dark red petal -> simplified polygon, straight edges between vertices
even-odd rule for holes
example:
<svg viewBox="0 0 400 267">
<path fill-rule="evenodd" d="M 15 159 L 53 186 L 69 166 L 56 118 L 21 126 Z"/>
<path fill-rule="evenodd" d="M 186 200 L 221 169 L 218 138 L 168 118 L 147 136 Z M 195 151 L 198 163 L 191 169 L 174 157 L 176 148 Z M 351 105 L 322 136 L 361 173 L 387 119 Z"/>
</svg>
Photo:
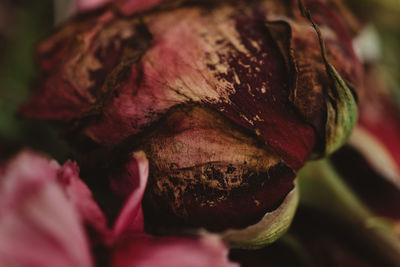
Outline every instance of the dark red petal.
<svg viewBox="0 0 400 267">
<path fill-rule="evenodd" d="M 84 223 L 89 227 L 94 229 L 98 235 L 103 236 L 104 239 L 108 234 L 106 219 L 103 213 L 98 205 L 93 198 L 92 193 L 85 183 L 79 178 L 79 166 L 74 162 L 68 161 L 57 171 L 57 180 L 61 185 L 65 192 L 69 200 L 75 207 Z"/>
<path fill-rule="evenodd" d="M 142 205 L 142 199 L 147 184 L 148 174 L 148 162 L 143 152 L 136 153 L 132 153 L 132 157 L 125 166 L 125 176 L 115 178 L 121 181 L 122 179 L 122 183 L 114 180 L 114 187 L 117 193 L 125 194 L 126 190 L 121 188 L 126 186 L 126 188 L 131 190 L 131 191 L 124 204 L 114 224 L 113 230 L 114 238 L 118 238 L 124 231 L 136 232 L 140 233 L 144 231 Z"/>
<path fill-rule="evenodd" d="M 276 209 L 293 187 L 294 173 L 273 151 L 241 128 L 234 124 L 218 113 L 198 107 L 177 109 L 164 120 L 154 132 L 149 133 L 140 146 L 150 158 L 150 177 L 144 200 L 144 213 L 148 229 L 165 227 L 177 229 L 181 226 L 190 227 L 204 227 L 209 230 L 220 231 L 229 228 L 243 228 L 251 224 L 256 224 L 266 213 Z M 245 209 L 246 216 L 241 215 Z"/>
</svg>

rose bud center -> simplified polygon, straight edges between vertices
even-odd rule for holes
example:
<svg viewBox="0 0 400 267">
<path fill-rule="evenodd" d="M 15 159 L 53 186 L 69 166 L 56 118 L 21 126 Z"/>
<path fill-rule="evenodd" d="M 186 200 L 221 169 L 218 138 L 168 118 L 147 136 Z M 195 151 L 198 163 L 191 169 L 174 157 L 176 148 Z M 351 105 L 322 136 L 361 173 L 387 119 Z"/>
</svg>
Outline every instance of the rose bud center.
<svg viewBox="0 0 400 267">
<path fill-rule="evenodd" d="M 177 108 L 171 111 L 151 134 L 146 139 L 142 148 L 149 157 L 150 165 L 150 173 L 149 182 L 143 203 L 146 225 L 150 231 L 158 231 L 163 228 L 202 227 L 212 231 L 221 231 L 228 228 L 242 228 L 256 223 L 268 212 L 275 210 L 293 187 L 293 180 L 295 176 L 292 170 L 282 162 L 277 155 L 254 135 L 234 124 L 217 112 L 196 106 Z"/>
</svg>

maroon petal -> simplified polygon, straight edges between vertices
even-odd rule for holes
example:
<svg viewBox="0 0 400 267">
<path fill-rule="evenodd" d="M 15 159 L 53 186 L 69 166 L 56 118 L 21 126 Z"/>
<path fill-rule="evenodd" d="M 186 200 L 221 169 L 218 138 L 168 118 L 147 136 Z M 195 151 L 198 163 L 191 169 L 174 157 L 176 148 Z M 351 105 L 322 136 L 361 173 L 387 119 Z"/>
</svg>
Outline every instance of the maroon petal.
<svg viewBox="0 0 400 267">
<path fill-rule="evenodd" d="M 116 238 L 121 235 L 124 231 L 135 232 L 144 232 L 142 205 L 142 199 L 147 184 L 148 174 L 148 162 L 143 152 L 132 153 L 132 157 L 125 166 L 125 176 L 119 177 L 116 179 L 123 182 L 117 183 L 114 181 L 116 191 L 125 192 L 126 189 L 121 189 L 122 186 L 126 186 L 131 192 L 126 200 L 124 205 L 119 214 L 114 224 L 113 231 L 114 237 Z"/>
</svg>

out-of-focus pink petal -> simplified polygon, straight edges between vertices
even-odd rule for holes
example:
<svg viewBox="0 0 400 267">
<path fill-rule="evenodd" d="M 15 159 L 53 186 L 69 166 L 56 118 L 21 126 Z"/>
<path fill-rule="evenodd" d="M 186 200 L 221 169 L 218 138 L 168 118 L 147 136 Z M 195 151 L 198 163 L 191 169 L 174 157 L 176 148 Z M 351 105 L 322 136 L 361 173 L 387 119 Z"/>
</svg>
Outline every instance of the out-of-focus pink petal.
<svg viewBox="0 0 400 267">
<path fill-rule="evenodd" d="M 235 267 L 240 265 L 233 263 L 228 260 L 228 250 L 220 240 L 212 235 L 198 239 L 182 238 L 160 238 L 148 237 L 136 238 L 115 247 L 114 253 L 112 259 L 112 267 L 148 267 L 152 266 L 163 267 L 203 267 L 207 266 L 220 267 Z"/>
<path fill-rule="evenodd" d="M 80 267 L 93 266 L 88 243 L 78 214 L 56 181 L 58 164 L 28 151 L 20 154 L 5 167 L 3 174 L 0 178 L 0 266 L 17 266 L 66 267 L 75 266 Z"/>
<path fill-rule="evenodd" d="M 113 2 L 115 2 L 116 6 L 120 9 L 122 13 L 126 15 L 130 15 L 135 13 L 149 9 L 155 6 L 164 2 L 171 1 L 169 0 L 117 0 Z"/>
<path fill-rule="evenodd" d="M 400 188 L 400 111 L 394 102 L 388 87 L 379 75 L 379 73 L 376 69 L 372 68 L 368 70 L 365 82 L 365 93 L 361 95 L 359 107 L 359 120 L 356 131 L 354 131 L 353 135 L 350 139 L 350 144 L 363 154 L 369 162 L 381 175 Z"/>
<path fill-rule="evenodd" d="M 113 1 L 111 0 L 76 0 L 76 8 L 78 12 L 87 11 L 95 9 L 100 7 L 107 3 Z"/>
<path fill-rule="evenodd" d="M 366 128 L 359 124 L 357 125 L 349 139 L 349 144 L 359 152 L 365 159 L 372 168 L 380 175 L 391 183 L 396 186 L 400 189 L 400 165 L 398 161 L 390 151 L 385 143 L 380 140 L 380 138 L 371 132 Z"/>
<path fill-rule="evenodd" d="M 359 104 L 359 120 L 357 125 L 349 139 L 350 148 L 344 148 L 331 158 L 345 180 L 352 188 L 357 195 L 365 204 L 379 216 L 387 217 L 399 221 L 400 217 L 400 171 L 400 111 L 394 102 L 388 87 L 385 83 L 375 67 L 368 67 L 366 76 L 364 93 L 360 95 Z"/>
<path fill-rule="evenodd" d="M 57 172 L 57 177 L 72 204 L 74 205 L 83 221 L 96 230 L 101 234 L 105 234 L 107 232 L 106 225 L 106 220 L 104 215 L 95 201 L 90 190 L 87 186 L 79 177 L 79 168 L 76 163 L 71 161 L 67 161 Z"/>
<path fill-rule="evenodd" d="M 149 172 L 148 166 L 148 162 L 144 153 L 140 151 L 132 153 L 132 158 L 125 166 L 125 173 L 117 180 L 124 182 L 122 185 L 129 183 L 131 183 L 131 188 L 127 187 L 130 189 L 131 193 L 127 199 L 118 217 L 115 222 L 113 230 L 114 236 L 118 237 L 123 231 L 127 230 L 137 232 L 143 232 L 143 215 L 141 203 L 146 186 Z"/>
<path fill-rule="evenodd" d="M 128 15 L 132 15 L 132 14 L 147 10 L 156 6 L 157 5 L 171 0 L 76 0 L 75 8 L 77 12 L 83 12 L 93 10 L 101 7 L 109 3 L 113 3 L 123 14 Z"/>
</svg>

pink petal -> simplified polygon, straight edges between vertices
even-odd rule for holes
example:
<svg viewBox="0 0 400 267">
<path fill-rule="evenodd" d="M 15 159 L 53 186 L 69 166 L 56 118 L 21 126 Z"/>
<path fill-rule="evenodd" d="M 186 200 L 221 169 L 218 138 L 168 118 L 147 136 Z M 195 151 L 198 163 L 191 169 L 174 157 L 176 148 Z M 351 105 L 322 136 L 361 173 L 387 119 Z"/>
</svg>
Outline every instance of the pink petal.
<svg viewBox="0 0 400 267">
<path fill-rule="evenodd" d="M 400 133 L 400 111 L 393 99 L 392 95 L 387 86 L 379 75 L 376 70 L 370 70 L 366 76 L 365 87 L 365 93 L 360 97 L 359 114 L 359 127 L 374 137 L 393 159 L 398 167 L 400 167 L 400 141 L 399 137 Z M 400 173 L 398 173 L 399 177 L 397 182 L 400 186 Z"/>
<path fill-rule="evenodd" d="M 80 218 L 74 207 L 66 197 L 59 185 L 55 181 L 57 174 L 58 164 L 31 152 L 22 152 L 6 166 L 3 174 L 0 178 L 0 266 L 17 266 L 66 267 L 73 266 L 84 267 L 93 265 L 89 250 L 89 245 L 80 222 Z"/>
<path fill-rule="evenodd" d="M 164 2 L 171 1 L 169 0 L 117 0 L 113 2 L 115 2 L 116 6 L 120 9 L 122 13 L 126 15 L 130 15 L 136 13 L 149 9 L 155 6 Z"/>
<path fill-rule="evenodd" d="M 107 234 L 106 223 L 106 219 L 103 213 L 100 209 L 98 205 L 93 198 L 92 194 L 90 190 L 87 186 L 79 177 L 79 168 L 75 162 L 68 161 L 58 170 L 57 177 L 58 181 L 60 182 L 70 202 L 74 205 L 83 221 L 95 229 L 98 233 L 103 234 Z"/>
<path fill-rule="evenodd" d="M 116 247 L 112 259 L 112 267 L 128 267 L 132 266 L 139 267 L 148 267 L 152 266 L 163 267 L 202 267 L 206 266 L 221 267 L 234 267 L 239 265 L 228 261 L 228 250 L 220 240 L 215 237 L 203 237 L 199 239 L 181 238 L 146 238 L 144 237 L 131 240 Z"/>
<path fill-rule="evenodd" d="M 127 230 L 137 232 L 143 232 L 143 215 L 141 203 L 146 186 L 147 182 L 149 169 L 148 168 L 148 162 L 144 153 L 142 152 L 136 152 L 132 154 L 132 158 L 125 166 L 126 171 L 123 176 L 118 178 L 121 181 L 130 182 L 132 187 L 127 186 L 131 191 L 130 195 L 127 199 L 114 225 L 113 232 L 115 237 L 118 237 L 123 231 Z"/>
<path fill-rule="evenodd" d="M 123 14 L 127 15 L 131 15 L 151 8 L 163 2 L 171 1 L 169 0 L 76 0 L 76 8 L 78 12 L 88 11 L 99 8 L 103 6 L 108 3 L 114 3 Z"/>
<path fill-rule="evenodd" d="M 109 0 L 76 0 L 76 8 L 78 12 L 92 10 L 100 7 L 109 2 L 111 1 Z"/>
<path fill-rule="evenodd" d="M 365 92 L 360 96 L 359 113 L 359 119 L 358 124 L 349 140 L 349 144 L 365 157 L 365 159 L 372 168 L 380 175 L 396 187 L 400 193 L 400 110 L 397 106 L 387 85 L 380 75 L 379 71 L 372 67 L 368 71 L 365 77 Z"/>
</svg>

